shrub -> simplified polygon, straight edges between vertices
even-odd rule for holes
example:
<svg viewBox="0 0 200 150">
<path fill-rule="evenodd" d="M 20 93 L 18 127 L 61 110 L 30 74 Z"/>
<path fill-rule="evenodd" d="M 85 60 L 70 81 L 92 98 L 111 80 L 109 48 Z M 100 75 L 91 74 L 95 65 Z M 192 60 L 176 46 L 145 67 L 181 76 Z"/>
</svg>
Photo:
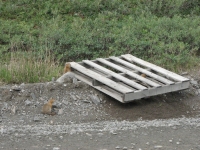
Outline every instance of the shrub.
<svg viewBox="0 0 200 150">
<path fill-rule="evenodd" d="M 103 0 L 84 0 L 78 1 L 74 0 L 62 1 L 55 1 L 49 0 L 45 1 L 19 0 L 17 1 L 9 0 L 0 2 L 0 56 L 1 64 L 13 64 L 12 55 L 19 57 L 28 55 L 32 62 L 45 62 L 51 57 L 51 63 L 54 64 L 58 62 L 62 65 L 66 62 L 71 61 L 79 61 L 83 59 L 94 59 L 98 57 L 107 57 L 113 55 L 117 56 L 122 54 L 129 53 L 167 68 L 172 69 L 183 67 L 189 67 L 193 65 L 197 62 L 200 51 L 200 39 L 199 2 L 198 0 L 143 0 L 113 0 L 109 1 Z M 27 80 L 27 82 L 40 81 L 41 79 Z M 6 70 L 6 65 L 0 66 L 0 68 Z M 44 72 L 39 74 L 44 77 Z M 13 75 L 6 74 L 8 77 Z M 17 62 L 22 60 L 17 59 Z"/>
</svg>

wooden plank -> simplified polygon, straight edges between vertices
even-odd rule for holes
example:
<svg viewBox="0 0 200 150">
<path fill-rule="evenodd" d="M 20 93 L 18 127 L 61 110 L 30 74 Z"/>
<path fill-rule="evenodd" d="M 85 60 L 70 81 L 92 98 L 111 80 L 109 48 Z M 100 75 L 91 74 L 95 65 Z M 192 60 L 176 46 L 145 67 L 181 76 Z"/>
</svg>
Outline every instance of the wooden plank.
<svg viewBox="0 0 200 150">
<path fill-rule="evenodd" d="M 117 57 L 111 57 L 109 58 L 117 62 L 129 67 L 130 68 L 145 74 L 148 76 L 149 76 L 153 78 L 166 84 L 173 84 L 175 83 L 171 81 L 155 74 L 145 69 L 139 67 L 135 65 L 121 59 Z"/>
<path fill-rule="evenodd" d="M 70 62 L 71 67 L 76 70 L 88 76 L 97 80 L 110 87 L 111 88 L 115 89 L 115 90 L 123 93 L 132 92 L 132 90 L 121 85 L 120 85 L 113 81 L 99 74 L 84 67 L 79 64 L 74 62 Z"/>
<path fill-rule="evenodd" d="M 105 85 L 97 86 L 93 86 L 92 83 L 92 79 L 89 77 L 84 75 L 77 71 L 72 72 L 74 73 L 75 77 L 76 78 L 81 81 L 86 83 L 92 87 L 108 95 L 121 102 L 124 103 L 124 94 L 118 92 L 112 89 Z"/>
<path fill-rule="evenodd" d="M 144 90 L 147 89 L 147 88 L 133 81 L 126 78 L 125 77 L 118 74 L 99 65 L 91 61 L 87 60 L 83 60 L 84 64 L 85 62 L 86 64 L 91 66 L 98 70 L 99 70 L 119 80 L 127 84 L 140 90 Z"/>
<path fill-rule="evenodd" d="M 97 60 L 104 64 L 105 64 L 111 67 L 124 73 L 134 78 L 136 78 L 136 79 L 141 81 L 154 87 L 159 87 L 162 85 L 156 84 L 158 83 L 152 82 L 152 81 L 145 78 L 141 76 L 126 69 L 112 63 L 104 59 L 100 58 L 97 59 Z"/>
<path fill-rule="evenodd" d="M 188 82 L 190 81 L 187 81 L 183 82 L 178 82 L 174 84 L 170 85 L 166 85 L 159 88 L 151 88 L 147 90 L 143 91 L 139 91 L 128 93 L 125 94 L 124 102 L 127 103 L 127 102 L 131 102 L 131 101 L 143 98 L 153 96 L 162 94 L 176 91 L 183 90 L 188 88 L 190 83 Z"/>
<path fill-rule="evenodd" d="M 186 81 L 190 80 L 177 74 L 172 72 L 160 67 L 145 61 L 129 54 L 125 54 L 127 55 L 122 55 L 122 57 L 131 62 L 134 62 L 146 67 L 147 67 L 166 76 L 167 77 L 168 77 L 176 81 Z"/>
</svg>

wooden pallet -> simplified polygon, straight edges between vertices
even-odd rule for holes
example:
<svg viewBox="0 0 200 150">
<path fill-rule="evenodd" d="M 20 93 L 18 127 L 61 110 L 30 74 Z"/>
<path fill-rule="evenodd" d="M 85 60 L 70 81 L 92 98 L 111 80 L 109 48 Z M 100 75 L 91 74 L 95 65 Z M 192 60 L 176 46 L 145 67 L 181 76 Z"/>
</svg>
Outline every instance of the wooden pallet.
<svg viewBox="0 0 200 150">
<path fill-rule="evenodd" d="M 129 54 L 119 56 L 118 58 L 113 56 L 105 59 L 101 58 L 94 60 L 84 60 L 78 63 L 74 62 L 70 63 L 72 71 L 75 75 L 76 78 L 82 81 L 112 97 L 123 103 L 129 102 L 134 100 L 166 93 L 186 89 L 189 87 L 189 79 L 186 78 L 155 65 L 138 58 Z"/>
</svg>

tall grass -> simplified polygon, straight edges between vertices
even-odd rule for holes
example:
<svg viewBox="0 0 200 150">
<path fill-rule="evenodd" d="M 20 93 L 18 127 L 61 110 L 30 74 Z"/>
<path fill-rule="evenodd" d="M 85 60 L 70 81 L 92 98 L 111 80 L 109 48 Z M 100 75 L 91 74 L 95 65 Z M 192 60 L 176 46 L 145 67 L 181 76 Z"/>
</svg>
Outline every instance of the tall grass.
<svg viewBox="0 0 200 150">
<path fill-rule="evenodd" d="M 40 82 L 51 81 L 52 77 L 57 77 L 60 75 L 61 67 L 59 66 L 59 62 L 56 62 L 54 58 L 49 55 L 48 55 L 44 58 L 43 59 L 35 57 L 33 53 L 31 52 L 12 52 L 4 58 L 0 63 L 0 81 L 6 83 L 31 83 Z"/>
</svg>

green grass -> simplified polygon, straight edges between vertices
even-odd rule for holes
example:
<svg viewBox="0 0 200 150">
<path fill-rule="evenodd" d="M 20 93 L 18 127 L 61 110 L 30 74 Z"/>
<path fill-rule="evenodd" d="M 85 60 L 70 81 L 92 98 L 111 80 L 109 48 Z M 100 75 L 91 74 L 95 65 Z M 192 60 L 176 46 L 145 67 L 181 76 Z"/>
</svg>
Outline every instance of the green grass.
<svg viewBox="0 0 200 150">
<path fill-rule="evenodd" d="M 24 53 L 12 52 L 9 57 L 7 55 L 7 60 L 0 64 L 0 78 L 2 82 L 7 83 L 33 83 L 38 82 L 51 81 L 53 77 L 57 77 L 62 74 L 60 73 L 61 69 L 62 69 L 59 65 L 59 63 L 54 61 L 54 59 L 49 56 L 46 56 L 45 59 L 39 59 L 35 57 L 32 56 L 35 54 L 29 53 Z"/>
<path fill-rule="evenodd" d="M 200 60 L 200 21 L 199 17 L 200 13 L 200 0 L 104 0 L 83 0 L 77 1 L 75 0 L 59 1 L 48 0 L 44 1 L 40 0 L 36 1 L 28 0 L 5 0 L 0 2 L 0 81 L 8 83 L 34 82 L 47 81 L 51 80 L 52 76 L 59 76 L 63 67 L 65 62 L 74 61 L 79 61 L 83 59 L 94 59 L 98 57 L 107 57 L 113 55 L 118 56 L 122 54 L 129 53 L 143 59 L 176 72 L 183 70 L 187 70 L 199 64 Z"/>
</svg>

